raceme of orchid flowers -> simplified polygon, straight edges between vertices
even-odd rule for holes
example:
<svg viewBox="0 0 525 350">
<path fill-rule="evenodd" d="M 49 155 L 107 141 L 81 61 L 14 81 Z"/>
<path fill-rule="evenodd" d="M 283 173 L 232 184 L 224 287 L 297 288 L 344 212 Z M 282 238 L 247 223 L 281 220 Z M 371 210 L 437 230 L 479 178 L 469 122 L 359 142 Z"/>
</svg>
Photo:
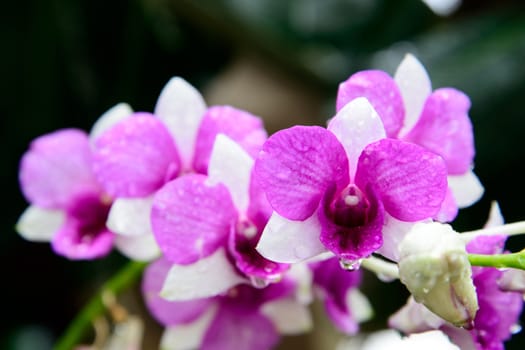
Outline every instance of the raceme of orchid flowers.
<svg viewBox="0 0 525 350">
<path fill-rule="evenodd" d="M 412 295 L 406 305 L 390 318 L 388 325 L 406 335 L 431 331 L 401 340 L 398 332 L 374 336 L 363 343 L 366 349 L 443 344 L 444 348 L 501 349 L 514 331 L 522 309 L 525 278 L 520 270 L 470 266 L 469 254 L 502 254 L 507 235 L 496 205 L 486 226 L 502 230 L 498 233 L 459 234 L 449 224 L 460 209 L 477 202 L 484 190 L 473 171 L 474 147 L 473 132 L 468 113 L 471 103 L 465 94 L 453 88 L 432 89 L 426 70 L 414 56 L 407 54 L 393 77 L 378 69 L 358 72 L 339 85 L 335 113 L 325 126 L 295 126 L 268 136 L 259 117 L 230 106 L 207 106 L 197 90 L 181 78 L 172 78 L 161 92 L 153 112 L 135 112 L 126 104 L 119 104 L 100 117 L 90 132 L 66 128 L 34 139 L 20 163 L 20 186 L 30 205 L 17 222 L 17 231 L 28 240 L 50 242 L 54 252 L 72 260 L 101 258 L 115 248 L 132 260 L 150 263 L 143 272 L 142 291 L 147 309 L 165 329 L 161 342 L 161 349 L 269 349 L 276 346 L 283 335 L 303 333 L 313 328 L 309 305 L 315 297 L 323 303 L 328 317 L 342 334 L 357 335 L 360 324 L 374 315 L 367 298 L 359 290 L 362 266 L 378 274 L 380 278 L 399 279 Z"/>
</svg>

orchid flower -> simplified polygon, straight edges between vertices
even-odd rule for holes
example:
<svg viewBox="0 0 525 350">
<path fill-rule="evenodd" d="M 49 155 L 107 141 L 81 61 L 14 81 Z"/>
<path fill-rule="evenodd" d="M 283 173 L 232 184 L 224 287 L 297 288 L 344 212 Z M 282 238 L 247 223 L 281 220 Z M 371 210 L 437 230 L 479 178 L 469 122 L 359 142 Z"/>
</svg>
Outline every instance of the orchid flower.
<svg viewBox="0 0 525 350">
<path fill-rule="evenodd" d="M 185 300 L 208 296 L 216 295 L 239 283 L 250 283 L 258 287 L 263 287 L 272 282 L 278 281 L 289 266 L 264 259 L 255 249 L 257 243 L 270 214 L 270 209 L 264 198 L 251 179 L 254 160 L 235 141 L 220 133 L 216 138 L 209 164 L 207 176 L 200 174 L 188 174 L 171 181 L 158 191 L 154 197 L 151 218 L 154 235 L 166 259 L 174 264 L 168 276 L 162 293 L 169 300 Z M 202 269 L 206 269 L 209 276 L 202 276 Z"/>
<path fill-rule="evenodd" d="M 327 129 L 315 126 L 298 126 L 280 131 L 271 136 L 263 146 L 255 165 L 255 174 L 274 211 L 256 248 L 262 255 L 274 261 L 292 263 L 310 258 L 330 250 L 350 269 L 357 268 L 359 260 L 370 255 L 382 246 L 383 235 L 388 235 L 389 227 L 384 225 L 386 214 L 404 222 L 414 222 L 431 217 L 439 210 L 446 193 L 446 165 L 441 157 L 413 143 L 387 138 L 381 119 L 365 98 L 358 98 L 344 106 L 330 122 Z"/>
<path fill-rule="evenodd" d="M 304 298 L 304 274 L 307 270 L 288 272 L 282 280 L 261 289 L 246 285 L 236 286 L 217 296 L 178 302 L 168 301 L 162 298 L 160 294 L 164 280 L 173 264 L 163 258 L 152 263 L 145 271 L 142 288 L 147 307 L 159 323 L 166 327 L 161 342 L 161 348 L 177 350 L 208 349 L 224 350 L 229 349 L 263 350 L 273 348 L 279 340 L 281 334 L 297 334 L 310 330 L 312 323 L 306 304 L 311 300 Z"/>
<path fill-rule="evenodd" d="M 31 204 L 19 219 L 16 229 L 27 240 L 49 242 L 56 253 L 71 259 L 92 259 L 102 257 L 109 253 L 113 246 L 115 236 L 106 225 L 106 221 L 112 200 L 97 181 L 92 168 L 93 164 L 91 142 L 97 139 L 104 120 L 117 120 L 132 112 L 127 104 L 119 104 L 102 116 L 89 135 L 79 129 L 62 129 L 33 140 L 29 149 L 22 157 L 19 176 L 22 192 Z"/>
<path fill-rule="evenodd" d="M 226 106 L 218 106 L 207 108 L 201 95 L 197 90 L 181 78 L 172 78 L 163 89 L 159 97 L 153 114 L 142 112 L 132 114 L 126 118 L 111 121 L 98 128 L 100 135 L 94 142 L 94 172 L 105 191 L 115 199 L 109 214 L 108 225 L 113 231 L 127 238 L 125 249 L 127 255 L 135 259 L 150 260 L 158 256 L 158 249 L 154 240 L 149 216 L 154 193 L 171 180 L 185 173 L 197 173 L 206 174 L 211 150 L 216 135 L 220 132 L 228 135 L 241 144 L 248 153 L 255 154 L 266 137 L 261 121 L 251 114 Z"/>
<path fill-rule="evenodd" d="M 341 110 L 347 103 L 358 97 L 366 97 L 377 111 L 384 124 L 387 136 L 417 144 L 443 157 L 447 165 L 449 189 L 440 211 L 434 218 L 444 222 L 452 221 L 457 214 L 458 209 L 469 206 L 478 200 L 483 193 L 483 188 L 473 172 L 474 144 L 472 126 L 468 113 L 470 106 L 470 99 L 460 91 L 452 88 L 442 88 L 432 91 L 431 82 L 425 69 L 415 57 L 408 54 L 400 64 L 393 78 L 383 71 L 369 70 L 356 73 L 340 84 L 336 104 L 337 111 Z"/>
</svg>

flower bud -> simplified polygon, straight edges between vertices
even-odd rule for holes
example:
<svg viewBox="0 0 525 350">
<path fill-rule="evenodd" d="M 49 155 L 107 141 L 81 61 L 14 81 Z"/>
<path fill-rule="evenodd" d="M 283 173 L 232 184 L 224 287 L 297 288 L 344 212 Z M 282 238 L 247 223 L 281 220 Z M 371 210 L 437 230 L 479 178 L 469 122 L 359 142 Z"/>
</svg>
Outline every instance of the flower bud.
<svg viewBox="0 0 525 350">
<path fill-rule="evenodd" d="M 412 294 L 414 299 L 445 320 L 457 326 L 466 327 L 471 327 L 478 307 L 477 297 L 472 278 L 472 272 L 463 240 L 459 236 L 449 225 L 434 222 L 416 224 L 408 233 L 400 245 L 400 252 L 399 271 L 401 280 Z"/>
</svg>

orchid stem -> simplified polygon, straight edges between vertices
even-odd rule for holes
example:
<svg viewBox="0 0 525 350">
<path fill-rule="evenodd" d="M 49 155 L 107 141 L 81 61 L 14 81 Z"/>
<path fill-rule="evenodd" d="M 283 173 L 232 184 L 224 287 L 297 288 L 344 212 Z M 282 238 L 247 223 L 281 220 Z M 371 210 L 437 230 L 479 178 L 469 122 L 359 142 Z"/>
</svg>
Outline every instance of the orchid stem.
<svg viewBox="0 0 525 350">
<path fill-rule="evenodd" d="M 483 229 L 471 231 L 464 232 L 460 235 L 465 241 L 469 241 L 479 236 L 483 236 L 502 235 L 509 236 L 525 234 L 525 221 L 518 222 L 507 224 L 499 226 L 488 227 Z"/>
<path fill-rule="evenodd" d="M 376 257 L 372 256 L 362 260 L 361 266 L 376 274 L 379 278 L 383 280 L 388 281 L 399 279 L 399 270 L 397 264 L 392 263 Z"/>
<path fill-rule="evenodd" d="M 132 261 L 126 265 L 101 287 L 100 291 L 89 301 L 71 323 L 63 334 L 55 344 L 54 350 L 69 350 L 74 348 L 81 340 L 95 319 L 105 312 L 106 308 L 105 304 L 103 300 L 103 296 L 108 293 L 115 295 L 119 294 L 133 284 L 139 278 L 147 263 L 143 262 L 136 262 Z"/>
<path fill-rule="evenodd" d="M 468 258 L 471 265 L 476 266 L 480 266 L 500 268 L 514 268 L 518 269 L 525 270 L 525 250 L 517 253 L 503 254 L 490 255 L 476 254 L 468 254 Z"/>
</svg>

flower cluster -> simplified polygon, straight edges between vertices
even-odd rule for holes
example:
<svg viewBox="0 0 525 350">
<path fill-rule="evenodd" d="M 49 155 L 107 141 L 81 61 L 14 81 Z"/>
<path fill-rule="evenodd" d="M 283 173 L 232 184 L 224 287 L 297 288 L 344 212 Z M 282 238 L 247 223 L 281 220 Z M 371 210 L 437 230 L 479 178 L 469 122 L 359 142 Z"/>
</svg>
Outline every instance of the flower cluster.
<svg viewBox="0 0 525 350">
<path fill-rule="evenodd" d="M 312 327 L 309 305 L 315 297 L 321 299 L 329 318 L 341 332 L 351 335 L 359 333 L 359 323 L 372 317 L 371 305 L 359 289 L 362 277 L 361 267 L 402 280 L 411 294 L 408 304 L 390 319 L 390 326 L 406 334 L 434 331 L 428 336 L 401 339 L 398 334 L 375 337 L 399 347 L 441 343 L 448 348 L 501 349 L 513 330 L 522 310 L 524 285 L 517 283 L 519 271 L 470 266 L 469 253 L 491 255 L 503 253 L 506 236 L 504 226 L 497 236 L 488 233 L 458 234 L 447 224 L 456 217 L 458 209 L 475 203 L 484 191 L 473 171 L 474 146 L 468 96 L 453 88 L 441 88 L 433 91 L 426 70 L 416 58 L 408 54 L 392 77 L 380 70 L 358 71 L 338 86 L 336 112 L 325 126 L 296 126 L 268 136 L 259 117 L 230 106 L 207 106 L 197 90 L 181 78 L 172 78 L 161 92 L 153 112 L 134 112 L 127 104 L 119 104 L 101 116 L 89 133 L 69 128 L 36 138 L 20 163 L 20 186 L 30 205 L 18 221 L 17 230 L 25 239 L 49 242 L 56 253 L 70 259 L 94 259 L 108 254 L 113 247 L 132 260 L 147 262 L 142 281 L 143 299 L 152 316 L 165 328 L 161 343 L 162 349 L 273 349 L 281 335 L 303 333 Z M 489 226 L 504 224 L 495 213 Z M 378 349 L 371 341 L 363 348 Z"/>
</svg>

